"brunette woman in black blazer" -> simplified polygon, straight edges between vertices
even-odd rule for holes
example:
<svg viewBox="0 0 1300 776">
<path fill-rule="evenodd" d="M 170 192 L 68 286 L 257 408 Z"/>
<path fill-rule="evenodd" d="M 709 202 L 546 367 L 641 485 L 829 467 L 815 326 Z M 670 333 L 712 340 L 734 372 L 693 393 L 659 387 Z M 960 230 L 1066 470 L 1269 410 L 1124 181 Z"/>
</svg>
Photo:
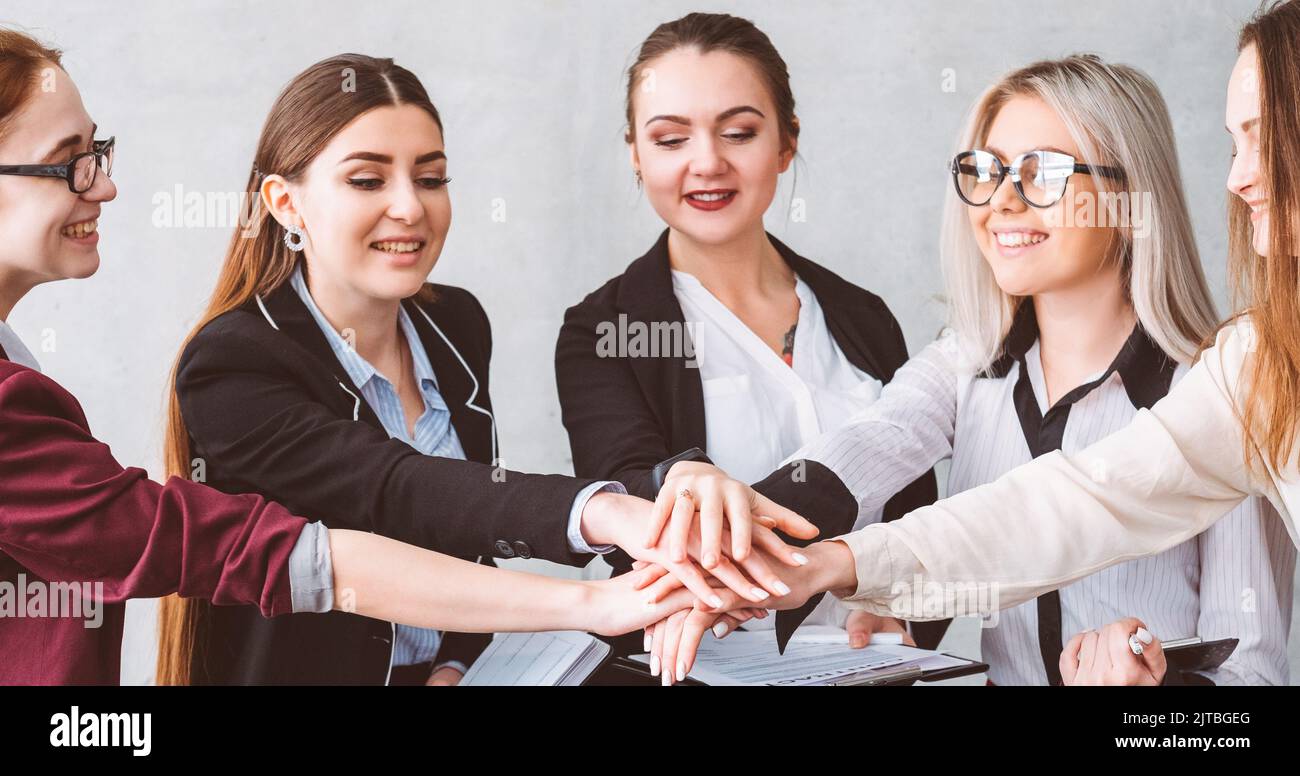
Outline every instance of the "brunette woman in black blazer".
<svg viewBox="0 0 1300 776">
<path fill-rule="evenodd" d="M 672 499 L 717 503 L 691 494 L 690 460 L 714 460 L 735 477 L 754 481 L 867 403 L 908 357 L 899 323 L 880 298 L 793 252 L 765 231 L 762 220 L 774 197 L 778 177 L 794 159 L 799 130 L 786 66 L 768 38 L 750 22 L 729 15 L 695 13 L 660 26 L 646 39 L 627 77 L 627 138 L 638 184 L 668 227 L 648 252 L 567 312 L 557 345 L 556 368 L 559 394 L 577 475 L 617 479 L 632 493 L 655 499 L 670 463 L 662 504 Z M 752 487 L 816 522 L 825 538 L 850 530 L 858 516 L 857 503 L 831 472 L 813 462 L 796 460 Z M 896 495 L 883 514 L 885 520 L 935 500 L 936 482 L 930 472 Z M 816 599 L 802 613 L 777 615 L 779 644 Z M 671 532 L 693 519 L 689 506 L 673 514 Z M 692 348 L 671 348 L 689 336 Z M 654 89 L 636 88 L 653 75 Z"/>
</svg>

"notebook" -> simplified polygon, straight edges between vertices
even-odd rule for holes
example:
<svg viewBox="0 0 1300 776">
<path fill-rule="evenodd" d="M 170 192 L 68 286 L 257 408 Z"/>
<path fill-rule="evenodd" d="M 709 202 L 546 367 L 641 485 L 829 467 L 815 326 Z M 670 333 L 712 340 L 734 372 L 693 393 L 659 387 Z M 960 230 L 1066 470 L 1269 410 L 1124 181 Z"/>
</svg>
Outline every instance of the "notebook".
<svg viewBox="0 0 1300 776">
<path fill-rule="evenodd" d="M 459 684 L 463 686 L 579 686 L 604 662 L 611 650 L 608 644 L 586 633 L 564 631 L 555 632 L 496 634 L 492 642 L 470 668 Z"/>
</svg>

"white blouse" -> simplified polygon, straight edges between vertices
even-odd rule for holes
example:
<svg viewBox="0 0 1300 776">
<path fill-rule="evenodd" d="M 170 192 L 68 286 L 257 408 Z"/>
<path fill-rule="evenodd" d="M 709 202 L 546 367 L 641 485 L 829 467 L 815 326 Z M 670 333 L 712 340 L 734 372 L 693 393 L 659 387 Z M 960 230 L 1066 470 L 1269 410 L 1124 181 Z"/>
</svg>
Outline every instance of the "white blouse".
<svg viewBox="0 0 1300 776">
<path fill-rule="evenodd" d="M 690 273 L 672 271 L 674 291 L 694 341 L 694 354 L 702 383 L 706 426 L 706 451 L 713 463 L 742 482 L 757 482 L 781 467 L 785 458 L 825 433 L 838 427 L 880 395 L 882 383 L 851 364 L 832 337 L 815 294 L 801 279 L 795 278 L 800 305 L 790 366 Z M 848 611 L 828 595 L 806 621 L 810 623 L 842 623 Z M 881 507 L 859 512 L 858 523 L 880 520 Z M 775 617 L 747 622 L 747 630 L 774 628 Z"/>
</svg>

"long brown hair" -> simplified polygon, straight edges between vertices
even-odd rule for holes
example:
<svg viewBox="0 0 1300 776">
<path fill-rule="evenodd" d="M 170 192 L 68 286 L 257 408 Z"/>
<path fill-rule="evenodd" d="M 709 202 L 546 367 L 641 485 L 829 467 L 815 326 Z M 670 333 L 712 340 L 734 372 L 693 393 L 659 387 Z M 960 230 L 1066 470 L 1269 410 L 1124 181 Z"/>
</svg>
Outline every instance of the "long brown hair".
<svg viewBox="0 0 1300 776">
<path fill-rule="evenodd" d="M 1260 167 L 1270 211 L 1268 256 L 1261 256 L 1254 251 L 1247 205 L 1238 196 L 1229 198 L 1229 258 L 1237 307 L 1248 312 L 1254 333 L 1254 351 L 1244 374 L 1247 391 L 1242 409 L 1247 459 L 1252 465 L 1266 464 L 1281 472 L 1294 452 L 1300 427 L 1300 260 L 1298 256 L 1300 212 L 1300 0 L 1288 0 L 1264 6 L 1243 29 L 1239 39 L 1239 51 L 1255 45 L 1259 62 L 1257 83 L 1261 112 L 1260 128 L 1261 142 Z"/>
<path fill-rule="evenodd" d="M 248 225 L 237 227 L 226 252 L 222 269 L 206 310 L 186 338 L 185 345 L 213 319 L 279 287 L 292 275 L 297 259 L 283 244 L 283 228 L 261 207 L 260 186 L 265 175 L 276 173 L 291 181 L 299 180 L 310 164 L 335 135 L 361 114 L 378 107 L 408 104 L 427 110 L 441 131 L 441 118 L 418 77 L 390 60 L 355 54 L 343 54 L 318 62 L 293 78 L 278 96 L 264 124 L 245 189 L 247 200 L 243 221 Z M 209 602 L 170 596 L 162 600 L 159 616 L 159 649 L 156 680 L 159 685 L 190 684 L 195 671 L 204 661 L 204 629 Z M 189 478 L 193 464 L 191 444 L 175 388 L 179 356 L 171 374 L 165 443 L 165 463 L 168 474 Z"/>
</svg>

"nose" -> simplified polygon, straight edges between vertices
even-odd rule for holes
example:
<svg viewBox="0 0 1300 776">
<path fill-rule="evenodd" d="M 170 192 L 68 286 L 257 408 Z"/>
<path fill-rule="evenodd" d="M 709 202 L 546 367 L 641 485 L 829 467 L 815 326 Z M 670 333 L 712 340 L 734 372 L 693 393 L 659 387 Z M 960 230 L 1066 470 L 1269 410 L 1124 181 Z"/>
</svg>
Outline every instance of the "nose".
<svg viewBox="0 0 1300 776">
<path fill-rule="evenodd" d="M 110 177 L 99 170 L 91 187 L 79 195 L 87 201 L 99 203 L 113 201 L 117 195 L 117 187 Z"/>
<path fill-rule="evenodd" d="M 424 206 L 412 181 L 406 180 L 404 181 L 397 181 L 388 189 L 391 193 L 387 214 L 392 219 L 408 224 L 418 223 L 424 217 Z"/>
<path fill-rule="evenodd" d="M 727 161 L 720 151 L 717 137 L 706 136 L 699 139 L 699 143 L 692 143 L 694 151 L 690 161 L 689 172 L 700 177 L 714 177 L 725 173 L 728 168 Z"/>
<path fill-rule="evenodd" d="M 1016 213 L 1023 212 L 1027 206 L 1016 192 L 1009 173 L 998 186 L 988 204 L 994 212 L 1003 213 Z"/>
<path fill-rule="evenodd" d="M 1229 191 L 1243 199 L 1250 199 L 1258 182 L 1259 167 L 1258 156 L 1248 148 L 1238 152 L 1233 159 L 1226 184 Z"/>
</svg>

